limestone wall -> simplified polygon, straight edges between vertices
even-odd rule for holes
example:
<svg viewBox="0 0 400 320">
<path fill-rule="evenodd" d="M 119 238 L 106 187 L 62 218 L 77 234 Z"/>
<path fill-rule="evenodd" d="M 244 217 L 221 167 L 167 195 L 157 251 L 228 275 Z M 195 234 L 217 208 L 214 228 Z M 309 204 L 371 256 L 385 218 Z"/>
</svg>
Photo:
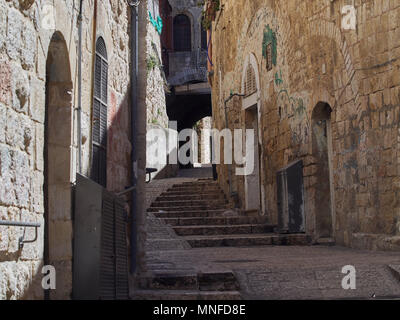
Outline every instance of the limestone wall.
<svg viewBox="0 0 400 320">
<path fill-rule="evenodd" d="M 330 161 L 331 167 L 333 236 L 338 244 L 355 247 L 373 249 L 398 249 L 400 242 L 400 155 L 399 151 L 400 83 L 400 2 L 395 0 L 365 1 L 354 1 L 357 19 L 357 30 L 343 30 L 342 25 L 342 9 L 349 1 L 253 0 L 221 0 L 223 10 L 217 14 L 218 18 L 213 24 L 213 75 L 209 78 L 212 84 L 214 125 L 220 129 L 225 128 L 224 101 L 231 93 L 244 93 L 243 76 L 249 56 L 255 61 L 258 90 L 255 101 L 258 105 L 259 141 L 261 174 L 262 214 L 266 215 L 271 223 L 278 223 L 276 172 L 295 160 L 302 159 L 304 163 L 306 227 L 308 233 L 318 238 L 318 232 L 316 224 L 321 181 L 318 144 L 326 133 L 318 130 L 314 111 L 319 102 L 328 103 L 332 110 L 330 135 L 332 141 Z M 245 128 L 246 112 L 242 110 L 244 99 L 234 98 L 228 104 L 229 128 Z M 232 187 L 238 192 L 241 206 L 245 204 L 244 177 L 233 176 Z M 219 166 L 220 183 L 228 194 L 228 166 Z M 271 45 L 272 70 L 267 69 L 266 48 Z M 324 184 L 330 184 L 328 176 Z"/>
<path fill-rule="evenodd" d="M 77 145 L 82 142 L 83 173 L 89 176 L 91 159 L 91 136 L 93 84 L 93 68 L 95 41 L 99 35 L 103 37 L 107 47 L 109 69 L 108 76 L 108 189 L 119 192 L 129 185 L 130 161 L 129 62 L 130 57 L 129 30 L 129 10 L 125 1 L 92 0 L 84 2 L 83 28 L 82 77 L 83 138 L 81 142 L 77 141 L 77 115 L 76 111 L 78 90 L 77 65 L 78 32 L 77 25 L 79 1 L 0 1 L 0 219 L 5 220 L 41 222 L 38 241 L 24 246 L 23 250 L 18 250 L 18 239 L 23 233 L 23 228 L 0 227 L 0 299 L 43 299 L 43 291 L 41 287 L 44 244 L 44 213 L 45 209 L 44 186 L 45 161 L 44 157 L 46 88 L 46 75 L 56 82 L 63 77 L 70 78 L 58 92 L 59 96 L 49 106 L 59 107 L 60 101 L 68 103 L 63 110 L 67 112 L 65 117 L 59 117 L 60 123 L 48 123 L 56 130 L 56 135 L 65 138 L 65 150 L 53 159 L 49 174 L 59 171 L 64 177 L 64 189 L 55 189 L 49 200 L 58 207 L 49 211 L 50 239 L 50 249 L 52 258 L 57 270 L 57 290 L 51 293 L 51 298 L 66 299 L 71 298 L 72 282 L 72 244 L 71 185 L 74 181 L 78 166 Z M 66 62 L 51 69 L 53 74 L 46 74 L 46 61 L 54 61 L 62 56 L 66 56 Z M 49 58 L 49 48 L 52 39 L 64 44 L 53 52 L 54 57 Z M 27 230 L 26 239 L 33 238 L 33 230 Z M 61 179 L 57 174 L 55 179 Z M 97 3 L 97 15 L 95 9 Z"/>
</svg>

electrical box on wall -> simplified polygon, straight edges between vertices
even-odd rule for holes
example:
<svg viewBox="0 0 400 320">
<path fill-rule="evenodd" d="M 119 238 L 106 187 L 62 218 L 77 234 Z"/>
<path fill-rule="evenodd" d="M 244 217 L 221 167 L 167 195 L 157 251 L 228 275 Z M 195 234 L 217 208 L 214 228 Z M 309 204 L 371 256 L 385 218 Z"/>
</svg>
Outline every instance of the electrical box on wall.
<svg viewBox="0 0 400 320">
<path fill-rule="evenodd" d="M 304 198 L 303 166 L 303 164 L 301 160 L 291 164 L 278 172 L 277 174 L 278 208 L 278 226 L 281 233 L 305 233 L 305 221 Z"/>
<path fill-rule="evenodd" d="M 107 191 L 101 186 L 87 178 L 78 174 L 75 189 L 74 237 L 73 272 L 73 298 L 80 300 L 124 300 L 129 298 L 126 228 L 126 217 L 124 207 L 124 202 L 115 195 Z"/>
</svg>

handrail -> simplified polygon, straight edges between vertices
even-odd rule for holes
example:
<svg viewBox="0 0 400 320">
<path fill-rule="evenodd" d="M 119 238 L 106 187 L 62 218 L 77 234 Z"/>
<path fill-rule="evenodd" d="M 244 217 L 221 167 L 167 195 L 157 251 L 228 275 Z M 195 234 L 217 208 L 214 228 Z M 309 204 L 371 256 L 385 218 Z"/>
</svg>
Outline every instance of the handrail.
<svg viewBox="0 0 400 320">
<path fill-rule="evenodd" d="M 24 245 L 23 244 L 36 242 L 36 241 L 38 237 L 38 230 L 41 226 L 41 223 L 23 222 L 10 221 L 0 220 L 0 226 L 17 227 L 31 228 L 35 228 L 35 235 L 34 239 L 30 240 L 25 240 L 25 228 L 24 231 L 23 236 L 20 237 L 18 242 L 19 246 L 19 249 L 22 250 Z"/>
<path fill-rule="evenodd" d="M 24 222 L 20 222 L 10 221 L 0 220 L 0 226 L 7 226 L 24 227 L 33 227 L 38 228 L 42 225 L 39 223 Z"/>
</svg>

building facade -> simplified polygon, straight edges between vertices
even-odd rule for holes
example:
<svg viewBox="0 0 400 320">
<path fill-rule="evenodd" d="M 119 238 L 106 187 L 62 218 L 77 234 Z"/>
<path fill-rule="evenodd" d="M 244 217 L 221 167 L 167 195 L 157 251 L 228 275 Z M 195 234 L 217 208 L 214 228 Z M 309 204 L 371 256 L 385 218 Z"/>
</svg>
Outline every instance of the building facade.
<svg viewBox="0 0 400 320">
<path fill-rule="evenodd" d="M 132 185 L 133 167 L 136 171 L 139 188 L 144 186 L 146 159 L 146 124 L 155 118 L 163 128 L 168 126 L 165 105 L 164 83 L 158 69 L 148 64 L 154 49 L 161 58 L 160 31 L 149 15 L 149 8 L 154 8 L 156 1 L 141 1 L 138 7 L 139 44 L 138 48 L 137 95 L 138 104 L 137 137 L 132 137 L 131 80 L 131 11 L 127 1 L 102 0 L 80 1 L 58 1 L 0 1 L 0 220 L 8 221 L 40 223 L 37 239 L 34 228 L 0 226 L 0 299 L 40 299 L 45 297 L 42 282 L 44 265 L 52 265 L 56 271 L 56 288 L 49 293 L 50 299 L 68 299 L 72 297 L 74 221 L 73 216 L 74 199 L 73 190 L 77 173 L 81 173 L 113 193 L 117 193 Z M 144 196 L 139 193 L 137 197 L 138 217 L 142 216 Z M 134 165 L 131 156 L 134 140 L 139 157 Z M 20 236 L 35 240 L 19 248 Z M 126 196 L 128 215 L 131 208 L 130 197 Z"/>
<path fill-rule="evenodd" d="M 211 91 L 207 79 L 208 40 L 206 31 L 202 28 L 202 16 L 201 1 L 195 0 L 190 1 L 170 0 L 162 0 L 163 17 L 165 24 L 165 31 L 162 35 L 163 63 L 165 67 L 168 82 L 170 89 L 167 95 L 167 110 L 170 121 L 177 121 L 178 132 L 184 129 L 191 129 L 199 121 L 205 117 L 211 116 Z"/>
<path fill-rule="evenodd" d="M 247 146 L 254 157 L 254 169 L 248 176 L 235 175 L 236 165 L 218 165 L 219 181 L 226 193 L 231 195 L 238 206 L 249 213 L 254 212 L 267 217 L 270 223 L 278 225 L 281 232 L 306 232 L 317 242 L 335 242 L 340 245 L 365 249 L 396 250 L 400 249 L 400 133 L 399 129 L 400 105 L 400 27 L 399 23 L 400 3 L 396 1 L 333 1 L 225 0 L 217 1 L 206 1 L 205 10 L 212 36 L 212 65 L 209 80 L 212 86 L 213 124 L 218 129 L 252 129 L 255 134 L 254 145 Z"/>
</svg>

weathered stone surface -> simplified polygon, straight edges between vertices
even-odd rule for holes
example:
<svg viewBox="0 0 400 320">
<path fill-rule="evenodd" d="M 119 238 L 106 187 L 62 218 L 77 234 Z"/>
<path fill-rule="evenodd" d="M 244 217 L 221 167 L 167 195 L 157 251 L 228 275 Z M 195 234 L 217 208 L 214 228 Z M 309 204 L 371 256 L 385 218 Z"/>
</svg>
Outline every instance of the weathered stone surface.
<svg viewBox="0 0 400 320">
<path fill-rule="evenodd" d="M 0 60 L 0 102 L 1 102 L 7 105 L 10 103 L 11 95 L 11 70 L 9 62 L 4 60 Z"/>
<path fill-rule="evenodd" d="M 0 226 L 0 256 L 5 252 L 7 251 L 8 247 L 9 238 L 8 231 L 8 227 L 2 226 Z M 0 220 L 8 220 L 8 217 L 7 208 L 3 206 L 0 206 Z"/>
<path fill-rule="evenodd" d="M 78 91 L 77 58 L 78 31 L 77 26 L 78 10 L 72 1 L 36 2 L 29 0 L 0 1 L 0 219 L 20 221 L 39 221 L 42 225 L 36 242 L 26 245 L 22 251 L 18 249 L 18 240 L 24 228 L 0 227 L 0 299 L 44 298 L 40 282 L 43 259 L 44 230 L 45 170 L 48 174 L 49 194 L 49 230 L 51 259 L 57 262 L 57 287 L 56 298 L 70 299 L 72 290 L 72 250 L 73 230 L 71 218 L 71 188 L 78 166 L 78 144 L 82 143 L 82 161 L 83 173 L 89 175 L 92 165 L 92 149 L 93 61 L 93 2 L 84 2 L 82 62 L 82 141 L 78 141 L 77 123 Z M 108 157 L 108 190 L 119 191 L 130 185 L 131 166 L 130 59 L 130 10 L 126 1 L 100 1 L 98 5 L 96 35 L 104 38 L 108 55 L 108 98 L 106 102 L 109 111 L 107 129 L 109 136 Z M 142 84 L 148 81 L 145 64 L 140 64 L 139 80 L 144 89 L 139 91 L 140 95 L 153 94 L 151 101 L 157 104 L 157 114 L 167 127 L 164 88 L 161 77 L 152 84 L 151 93 Z M 158 43 L 159 53 L 161 49 L 158 34 L 154 31 L 149 38 Z M 139 17 L 141 26 L 148 25 L 147 15 L 143 14 Z M 147 28 L 140 28 L 142 41 L 147 40 Z M 144 142 L 146 120 L 142 119 L 141 138 Z M 33 238 L 35 229 L 27 229 L 26 238 Z M 45 142 L 45 125 L 46 110 L 47 114 L 48 138 Z M 51 159 L 45 168 L 45 149 Z M 145 0 L 139 9 L 147 13 Z M 55 18 L 55 26 L 46 24 Z M 141 105 L 152 109 L 153 105 Z M 145 117 L 145 109 L 139 115 Z"/>
<path fill-rule="evenodd" d="M 21 68 L 17 65 L 13 64 L 12 67 L 12 77 L 11 81 L 12 99 L 12 106 L 17 112 L 21 112 L 26 114 L 28 113 L 29 97 L 31 92 L 30 90 L 30 86 L 27 74 L 23 72 Z"/>
<path fill-rule="evenodd" d="M 23 262 L 0 262 L 0 300 L 14 300 L 23 299 L 25 292 L 29 286 L 32 275 L 32 271 L 29 265 Z"/>
<path fill-rule="evenodd" d="M 395 181 L 399 174 L 396 160 L 399 132 L 399 61 L 389 57 L 397 56 L 400 30 L 397 20 L 399 4 L 385 3 L 385 12 L 380 4 L 354 2 L 357 13 L 357 31 L 340 28 L 342 1 L 322 2 L 293 0 L 281 1 L 253 0 L 251 7 L 246 0 L 226 1 L 224 9 L 218 13 L 218 23 L 213 22 L 212 45 L 213 68 L 209 78 L 213 94 L 213 125 L 220 130 L 226 127 L 223 101 L 232 93 L 244 93 L 248 61 L 254 61 L 257 89 L 256 101 L 259 101 L 258 125 L 261 135 L 259 139 L 260 185 L 261 204 L 270 223 L 278 222 L 277 171 L 298 160 L 303 160 L 306 210 L 305 215 L 307 233 L 318 239 L 321 229 L 318 221 L 331 200 L 333 204 L 327 215 L 333 218 L 330 228 L 331 236 L 335 229 L 336 243 L 353 247 L 396 251 L 397 215 L 399 189 Z M 244 111 L 246 99 L 234 98 L 228 105 L 228 125 L 230 129 L 245 128 L 251 111 Z M 229 184 L 237 186 L 240 207 L 244 210 L 246 202 L 245 179 L 234 176 Z M 218 169 L 219 180 L 225 192 L 229 192 L 228 166 L 220 165 Z M 322 120 L 317 107 L 321 101 L 328 104 L 332 111 Z M 271 44 L 273 62 L 269 71 L 266 67 L 267 61 L 266 49 Z M 321 120 L 330 122 L 330 128 L 321 131 Z M 331 135 L 332 149 L 322 139 L 329 142 Z"/>
<path fill-rule="evenodd" d="M 10 58 L 14 60 L 20 58 L 21 50 L 23 46 L 22 40 L 23 24 L 20 13 L 12 8 L 8 10 L 7 39 L 7 52 Z"/>
<path fill-rule="evenodd" d="M 45 119 L 45 82 L 37 79 L 33 77 L 30 82 L 31 92 L 29 103 L 29 114 L 32 118 L 34 120 L 38 122 L 43 124 Z"/>
<path fill-rule="evenodd" d="M 7 31 L 7 25 L 6 23 L 2 23 L 0 26 L 0 50 L 1 52 L 5 43 L 7 34 L 6 29 Z M 5 2 L 1 2 L 0 5 L 0 21 L 5 22 L 7 21 L 7 9 L 6 4 Z"/>
<path fill-rule="evenodd" d="M 29 208 L 31 187 L 31 180 L 29 158 L 25 153 L 16 150 L 13 154 L 14 167 L 15 173 L 14 187 L 17 200 L 18 206 L 26 208 Z"/>
<path fill-rule="evenodd" d="M 12 152 L 7 146 L 0 145 L 0 185 L 2 186 L 0 189 L 0 204 L 7 205 L 11 205 L 15 204 L 15 194 L 13 186 L 12 165 Z"/>
<path fill-rule="evenodd" d="M 33 69 L 35 65 L 36 59 L 36 53 L 37 51 L 36 46 L 37 38 L 35 32 L 31 23 L 27 22 L 23 24 L 23 26 L 24 30 L 22 34 L 22 39 L 23 45 L 21 48 L 21 60 L 23 68 L 29 70 Z"/>
</svg>

